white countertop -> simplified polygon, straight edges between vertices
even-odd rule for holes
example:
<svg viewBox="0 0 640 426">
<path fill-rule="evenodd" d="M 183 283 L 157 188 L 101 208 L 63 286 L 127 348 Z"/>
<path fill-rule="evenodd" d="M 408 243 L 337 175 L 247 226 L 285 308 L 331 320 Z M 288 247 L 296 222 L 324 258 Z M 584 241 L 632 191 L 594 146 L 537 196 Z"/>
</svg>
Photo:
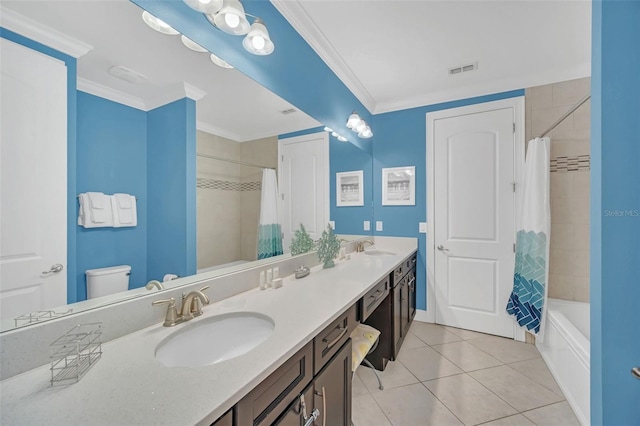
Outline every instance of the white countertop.
<svg viewBox="0 0 640 426">
<path fill-rule="evenodd" d="M 417 248 L 417 240 L 384 238 L 384 242 L 377 242 L 377 247 L 391 251 L 394 255 L 373 256 L 353 253 L 350 260 L 337 261 L 334 268 L 324 270 L 318 265 L 307 277 L 297 280 L 291 276 L 284 279 L 282 288 L 262 291 L 255 289 L 204 307 L 204 314 L 190 322 L 229 312 L 257 312 L 271 317 L 275 323 L 275 330 L 269 338 L 247 354 L 206 367 L 166 367 L 154 358 L 154 351 L 160 341 L 181 327 L 165 328 L 160 323 L 102 345 L 103 357 L 77 384 L 51 387 L 49 366 L 44 366 L 0 382 L 0 422 L 3 426 L 34 424 L 67 425 L 166 425 L 210 424 L 223 414 L 343 312 L 359 300 L 377 281 L 390 272 Z"/>
</svg>

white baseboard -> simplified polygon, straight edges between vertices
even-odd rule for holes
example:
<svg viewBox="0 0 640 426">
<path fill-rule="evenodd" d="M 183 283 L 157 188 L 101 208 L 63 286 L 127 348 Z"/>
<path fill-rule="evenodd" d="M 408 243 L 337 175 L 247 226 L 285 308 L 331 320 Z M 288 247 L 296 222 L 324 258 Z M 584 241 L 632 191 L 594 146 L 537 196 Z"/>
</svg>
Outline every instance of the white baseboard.
<svg viewBox="0 0 640 426">
<path fill-rule="evenodd" d="M 426 310 L 421 310 L 417 309 L 416 312 L 416 314 L 414 320 L 422 322 L 426 322 L 429 323 L 429 322 L 433 323 L 433 321 L 429 321 L 428 317 L 427 312 Z"/>
</svg>

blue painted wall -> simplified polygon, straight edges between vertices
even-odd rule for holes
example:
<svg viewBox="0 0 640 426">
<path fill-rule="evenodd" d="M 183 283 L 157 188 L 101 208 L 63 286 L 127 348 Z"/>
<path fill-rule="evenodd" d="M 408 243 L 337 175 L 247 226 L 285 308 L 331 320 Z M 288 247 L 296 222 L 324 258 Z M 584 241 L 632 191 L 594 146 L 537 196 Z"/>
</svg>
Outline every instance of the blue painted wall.
<svg viewBox="0 0 640 426">
<path fill-rule="evenodd" d="M 246 11 L 263 19 L 275 44 L 275 50 L 270 56 L 253 56 L 242 47 L 243 37 L 229 35 L 213 27 L 202 14 L 195 11 L 181 1 L 131 0 L 136 4 L 163 20 L 182 33 L 225 60 L 243 73 L 280 96 L 323 124 L 332 128 L 369 153 L 371 149 L 371 140 L 360 139 L 346 127 L 346 121 L 352 110 L 356 110 L 371 125 L 371 115 L 359 101 L 268 0 L 246 0 L 242 2 Z"/>
<path fill-rule="evenodd" d="M 196 130 L 195 101 L 185 98 L 147 112 L 147 190 L 149 210 L 147 224 L 147 276 L 149 280 L 154 279 L 162 280 L 164 274 L 171 273 L 181 276 L 196 274 Z"/>
<path fill-rule="evenodd" d="M 640 366 L 640 334 L 638 330 L 638 302 L 640 298 L 640 153 L 640 75 L 637 71 L 640 67 L 640 1 L 594 1 L 592 9 L 592 55 L 591 208 L 591 257 L 590 261 L 591 321 L 591 421 L 593 425 L 640 425 L 640 382 L 629 373 L 632 366 Z"/>
<path fill-rule="evenodd" d="M 76 86 L 77 66 L 76 59 L 56 50 L 15 33 L 0 27 L 0 37 L 9 40 L 63 61 L 67 68 L 67 91 L 68 95 L 67 102 L 67 176 L 67 260 L 66 264 L 67 272 L 67 303 L 76 302 L 76 273 L 77 269 L 76 260 L 76 237 L 75 233 L 76 221 L 77 201 L 75 197 L 76 191 L 76 114 L 77 110 L 76 95 Z"/>
<path fill-rule="evenodd" d="M 417 300 L 417 309 L 426 310 L 426 235 L 418 232 L 419 222 L 427 222 L 426 211 L 426 114 L 430 112 L 520 96 L 524 96 L 524 89 L 507 92 L 393 112 L 375 115 L 373 123 L 375 134 L 373 149 L 373 183 L 374 221 L 383 221 L 383 231 L 379 232 L 375 231 L 375 235 L 410 237 L 418 237 Z M 395 167 L 401 166 L 416 166 L 416 206 L 382 206 L 382 168 Z"/>
<path fill-rule="evenodd" d="M 147 250 L 147 113 L 142 111 L 83 92 L 77 91 L 78 108 L 77 123 L 77 193 L 93 191 L 108 193 L 127 193 L 137 196 L 137 227 L 87 229 L 75 224 L 73 228 L 77 233 L 77 300 L 86 300 L 86 283 L 85 270 L 126 264 L 132 267 L 129 286 L 135 288 L 145 285 L 147 274 L 146 254 Z M 78 210 L 76 201 L 74 212 Z"/>
</svg>

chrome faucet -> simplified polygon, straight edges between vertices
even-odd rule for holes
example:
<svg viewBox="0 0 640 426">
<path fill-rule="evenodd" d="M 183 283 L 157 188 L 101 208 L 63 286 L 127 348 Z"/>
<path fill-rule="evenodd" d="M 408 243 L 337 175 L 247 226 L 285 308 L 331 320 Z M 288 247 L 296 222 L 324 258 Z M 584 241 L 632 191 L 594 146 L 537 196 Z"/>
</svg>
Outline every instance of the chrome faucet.
<svg viewBox="0 0 640 426">
<path fill-rule="evenodd" d="M 372 240 L 368 239 L 363 240 L 359 241 L 356 244 L 356 252 L 364 252 L 365 247 L 365 243 L 368 243 L 373 246 L 375 244 Z"/>
<path fill-rule="evenodd" d="M 163 326 L 167 327 L 171 327 L 190 320 L 197 316 L 202 315 L 202 305 L 206 305 L 210 304 L 210 298 L 203 292 L 209 288 L 207 285 L 199 290 L 194 290 L 186 294 L 185 292 L 182 297 L 182 306 L 179 314 L 174 298 L 159 300 L 152 302 L 153 306 L 164 304 L 168 304 L 167 312 Z"/>
</svg>

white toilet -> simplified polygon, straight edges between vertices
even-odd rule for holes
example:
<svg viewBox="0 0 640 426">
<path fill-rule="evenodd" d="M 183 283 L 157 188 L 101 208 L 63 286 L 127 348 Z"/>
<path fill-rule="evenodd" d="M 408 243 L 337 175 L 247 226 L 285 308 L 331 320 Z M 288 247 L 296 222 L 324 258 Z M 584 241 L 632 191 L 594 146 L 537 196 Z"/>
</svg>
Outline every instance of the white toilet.
<svg viewBox="0 0 640 426">
<path fill-rule="evenodd" d="M 128 290 L 131 266 L 126 265 L 86 270 L 87 292 L 87 298 L 90 299 L 103 296 Z"/>
</svg>

